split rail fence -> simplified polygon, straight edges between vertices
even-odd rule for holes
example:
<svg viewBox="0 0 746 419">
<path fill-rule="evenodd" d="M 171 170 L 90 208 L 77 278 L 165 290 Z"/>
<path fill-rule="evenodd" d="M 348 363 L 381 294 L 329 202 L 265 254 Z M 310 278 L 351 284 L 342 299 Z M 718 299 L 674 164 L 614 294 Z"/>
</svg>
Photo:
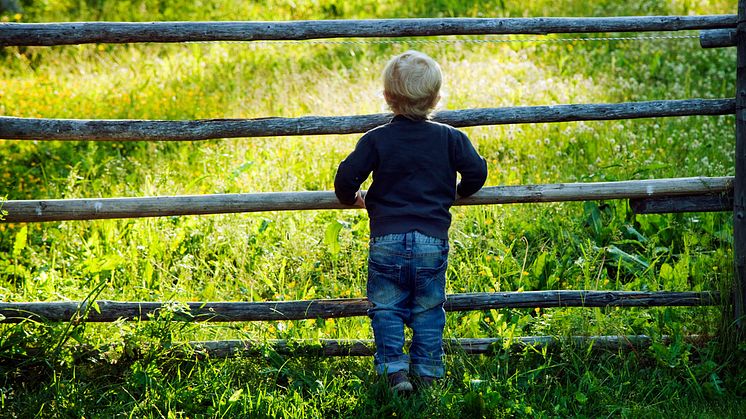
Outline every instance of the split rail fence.
<svg viewBox="0 0 746 419">
<path fill-rule="evenodd" d="M 346 20 L 273 22 L 162 22 L 140 23 L 91 22 L 73 23 L 0 23 L 0 46 L 43 46 L 97 43 L 293 40 L 357 37 L 412 37 L 442 35 L 586 33 L 701 30 L 700 43 L 704 48 L 738 46 L 736 98 L 691 99 L 605 104 L 585 104 L 471 109 L 439 112 L 434 119 L 458 127 L 485 125 L 607 120 L 704 115 L 736 115 L 736 177 L 700 177 L 630 181 L 486 187 L 470 198 L 458 200 L 455 205 L 476 205 L 620 199 L 628 199 L 634 211 L 640 214 L 695 211 L 734 211 L 735 289 L 731 296 L 722 296 L 717 292 L 661 292 L 562 290 L 453 294 L 447 296 L 446 311 L 464 311 L 506 308 L 589 307 L 710 306 L 733 302 L 738 320 L 743 316 L 746 270 L 746 193 L 743 180 L 746 167 L 746 38 L 746 0 L 739 0 L 738 15 L 581 18 L 477 18 Z M 389 120 L 390 114 L 354 116 L 200 120 L 189 121 L 52 119 L 0 116 L 0 139 L 13 140 L 129 141 L 191 141 L 226 138 L 362 133 Z M 316 210 L 352 208 L 339 203 L 331 191 L 80 199 L 11 200 L 2 203 L 7 215 L 1 222 L 36 222 L 291 210 Z M 364 298 L 273 302 L 190 302 L 182 320 L 195 321 L 263 321 L 364 316 L 369 304 Z M 92 302 L 0 302 L 1 322 L 22 322 L 30 319 L 56 322 L 73 321 L 110 322 L 120 319 L 148 320 L 163 307 L 163 302 L 122 302 L 99 300 L 91 311 Z M 371 341 L 324 340 L 305 347 L 308 351 L 328 355 L 372 355 Z M 257 350 L 250 342 L 236 341 L 192 342 L 211 356 L 229 356 Z M 579 342 L 594 341 L 594 345 L 619 347 L 650 343 L 646 336 L 597 336 L 573 338 Z M 453 339 L 450 347 L 470 353 L 492 353 L 501 339 Z M 305 352 L 292 342 L 272 341 L 276 351 L 295 354 Z M 551 337 L 517 337 L 512 344 L 552 344 Z"/>
</svg>

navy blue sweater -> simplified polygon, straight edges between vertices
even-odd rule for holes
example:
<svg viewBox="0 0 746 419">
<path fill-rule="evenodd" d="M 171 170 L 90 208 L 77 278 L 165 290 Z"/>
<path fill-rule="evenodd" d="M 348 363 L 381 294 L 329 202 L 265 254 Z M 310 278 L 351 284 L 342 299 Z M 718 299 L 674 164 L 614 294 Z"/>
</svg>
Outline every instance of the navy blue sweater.
<svg viewBox="0 0 746 419">
<path fill-rule="evenodd" d="M 477 152 L 465 134 L 450 126 L 426 120 L 412 120 L 398 114 L 391 122 L 367 132 L 358 142 L 355 149 L 339 166 L 335 179 L 335 193 L 341 203 L 354 205 L 356 192 L 372 171 L 373 175 L 372 184 L 365 197 L 366 206 L 370 219 L 370 236 L 374 237 L 417 230 L 432 237 L 447 239 L 451 220 L 449 210 L 457 196 L 466 197 L 478 191 L 484 184 L 487 174 L 486 162 Z M 457 171 L 462 177 L 457 186 Z"/>
</svg>

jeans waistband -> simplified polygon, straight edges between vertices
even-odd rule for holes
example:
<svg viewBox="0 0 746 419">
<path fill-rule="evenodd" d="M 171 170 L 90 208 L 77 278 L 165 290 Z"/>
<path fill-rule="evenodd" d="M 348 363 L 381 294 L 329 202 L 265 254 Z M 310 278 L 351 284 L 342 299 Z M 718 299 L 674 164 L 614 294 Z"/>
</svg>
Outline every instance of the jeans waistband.
<svg viewBox="0 0 746 419">
<path fill-rule="evenodd" d="M 430 243 L 443 245 L 447 243 L 447 240 L 428 236 L 417 231 L 412 231 L 407 233 L 402 233 L 390 234 L 382 236 L 372 237 L 370 240 L 371 243 L 389 242 L 422 243 Z"/>
</svg>

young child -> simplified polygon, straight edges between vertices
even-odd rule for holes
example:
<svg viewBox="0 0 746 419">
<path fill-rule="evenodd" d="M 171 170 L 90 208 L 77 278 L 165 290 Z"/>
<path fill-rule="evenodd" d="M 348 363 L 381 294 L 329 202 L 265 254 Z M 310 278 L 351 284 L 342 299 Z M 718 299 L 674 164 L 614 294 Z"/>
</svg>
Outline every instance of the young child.
<svg viewBox="0 0 746 419">
<path fill-rule="evenodd" d="M 477 152 L 465 134 L 450 126 L 430 121 L 429 116 L 439 100 L 442 76 L 439 65 L 430 57 L 417 51 L 409 51 L 390 59 L 383 72 L 384 98 L 395 115 L 391 122 L 367 132 L 359 141 L 354 150 L 339 166 L 335 179 L 335 193 L 341 203 L 366 208 L 370 219 L 370 242 L 368 264 L 367 297 L 373 306 L 369 311 L 376 344 L 375 365 L 378 374 L 387 374 L 389 384 L 395 392 L 413 391 L 408 372 L 416 383 L 427 386 L 444 375 L 442 340 L 445 321 L 445 277 L 448 253 L 448 231 L 451 221 L 449 210 L 457 197 L 466 197 L 478 191 L 484 184 L 487 174 L 486 162 Z M 412 329 L 413 335 L 409 355 L 403 354 L 404 324 Z M 374 181 L 364 197 L 358 189 L 372 171 Z M 461 180 L 457 185 L 457 173 L 461 174 Z"/>
</svg>

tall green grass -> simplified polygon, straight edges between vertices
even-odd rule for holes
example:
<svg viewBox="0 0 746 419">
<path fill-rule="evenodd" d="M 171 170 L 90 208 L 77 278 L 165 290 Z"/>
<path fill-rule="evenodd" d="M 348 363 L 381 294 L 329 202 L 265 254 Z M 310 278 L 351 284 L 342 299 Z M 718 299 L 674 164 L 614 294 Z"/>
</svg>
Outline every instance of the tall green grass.
<svg viewBox="0 0 746 419">
<path fill-rule="evenodd" d="M 168 310 L 153 322 L 102 324 L 29 324 L 0 326 L 0 409 L 11 417 L 46 416 L 220 417 L 431 416 L 738 416 L 743 398 L 742 348 L 696 347 L 682 338 L 687 334 L 727 335 L 732 331 L 720 308 L 571 309 L 509 310 L 449 314 L 445 337 L 490 337 L 648 334 L 654 346 L 631 353 L 612 353 L 570 346 L 512 354 L 505 349 L 492 357 L 448 356 L 449 375 L 441 388 L 408 399 L 390 398 L 370 370 L 370 359 L 284 358 L 267 349 L 259 359 L 201 360 L 177 347 L 181 341 L 209 339 L 266 339 L 371 338 L 366 318 L 201 325 L 173 321 Z M 696 40 L 418 44 L 404 39 L 395 44 L 229 43 L 162 45 L 92 45 L 44 48 L 7 48 L 0 52 L 0 114 L 26 117 L 180 119 L 363 114 L 383 111 L 379 74 L 389 56 L 414 47 L 439 60 L 446 76 L 444 109 L 733 96 L 735 51 L 700 49 Z M 362 211 L 311 211 L 30 224 L 0 224 L 0 298 L 4 301 L 81 300 L 87 298 L 160 301 L 261 301 L 364 296 L 368 219 Z M 448 292 L 526 291 L 544 289 L 647 290 L 728 290 L 732 282 L 732 227 L 729 213 L 635 216 L 623 201 L 453 208 Z M 330 190 L 337 164 L 353 147 L 358 135 L 218 140 L 195 143 L 122 143 L 3 141 L 0 145 L 0 193 L 10 199 L 135 196 L 272 191 Z M 734 171 L 734 120 L 727 116 L 465 128 L 489 164 L 489 185 L 733 175 Z M 614 2 L 477 2 L 444 0 L 419 4 L 396 2 L 237 2 L 85 1 L 23 2 L 25 13 L 6 20 L 34 21 L 117 20 L 127 21 L 357 18 L 435 16 L 589 16 L 735 13 L 735 5 L 728 1 Z M 672 336 L 673 344 L 663 345 L 662 335 Z"/>
</svg>

